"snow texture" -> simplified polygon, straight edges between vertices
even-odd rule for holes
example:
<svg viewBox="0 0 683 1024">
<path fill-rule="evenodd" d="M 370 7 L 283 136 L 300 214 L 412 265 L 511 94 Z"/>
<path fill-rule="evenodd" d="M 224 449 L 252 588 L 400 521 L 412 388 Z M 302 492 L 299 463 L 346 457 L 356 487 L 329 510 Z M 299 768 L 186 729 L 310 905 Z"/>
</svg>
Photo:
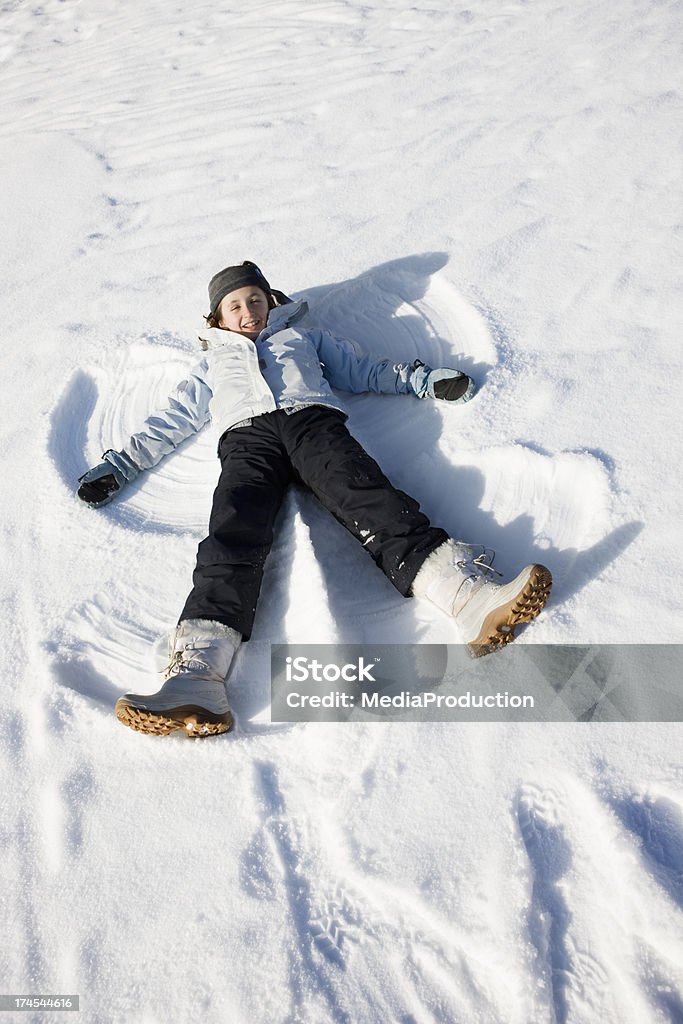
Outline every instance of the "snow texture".
<svg viewBox="0 0 683 1024">
<path fill-rule="evenodd" d="M 396 484 L 417 497 L 432 520 L 460 539 L 493 547 L 506 575 L 533 559 L 547 562 L 557 581 L 549 607 L 518 643 L 681 643 L 680 467 L 681 5 L 671 0 L 393 3 L 389 0 L 259 0 L 254 4 L 6 0 L 0 8 L 0 139 L 3 419 L 3 713 L 0 719 L 0 862 L 2 866 L 0 988 L 7 993 L 81 993 L 81 1021 L 117 1024 L 204 1021 L 244 1024 L 680 1024 L 683 1020 L 683 775 L 679 725 L 270 724 L 268 707 L 271 642 L 458 643 L 447 619 L 399 596 L 348 534 L 301 489 L 290 492 L 282 512 L 253 638 L 239 654 L 230 694 L 240 724 L 235 734 L 195 743 L 175 735 L 161 741 L 120 728 L 111 710 L 121 691 L 154 691 L 154 649 L 182 607 L 217 476 L 216 435 L 210 428 L 129 488 L 125 498 L 96 513 L 74 499 L 76 476 L 120 444 L 192 365 L 209 276 L 228 263 L 255 259 L 276 287 L 309 299 L 316 321 L 380 355 L 462 368 L 475 377 L 481 393 L 465 408 L 390 396 L 346 396 L 351 427 Z M 54 1020 L 53 1013 L 14 1014 L 25 1024 Z"/>
</svg>

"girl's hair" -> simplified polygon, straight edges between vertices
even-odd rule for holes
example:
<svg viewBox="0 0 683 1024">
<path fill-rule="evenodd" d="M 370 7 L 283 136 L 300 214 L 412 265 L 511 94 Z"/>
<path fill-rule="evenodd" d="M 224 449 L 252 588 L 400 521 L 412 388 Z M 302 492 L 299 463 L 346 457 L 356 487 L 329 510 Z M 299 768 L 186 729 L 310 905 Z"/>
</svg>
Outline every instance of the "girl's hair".
<svg viewBox="0 0 683 1024">
<path fill-rule="evenodd" d="M 281 291 L 273 289 L 271 292 L 265 292 L 268 302 L 268 307 L 270 311 L 277 306 L 289 304 L 292 300 Z M 207 326 L 211 328 L 215 327 L 220 328 L 220 322 L 219 309 L 217 308 L 215 312 L 204 316 Z"/>
</svg>

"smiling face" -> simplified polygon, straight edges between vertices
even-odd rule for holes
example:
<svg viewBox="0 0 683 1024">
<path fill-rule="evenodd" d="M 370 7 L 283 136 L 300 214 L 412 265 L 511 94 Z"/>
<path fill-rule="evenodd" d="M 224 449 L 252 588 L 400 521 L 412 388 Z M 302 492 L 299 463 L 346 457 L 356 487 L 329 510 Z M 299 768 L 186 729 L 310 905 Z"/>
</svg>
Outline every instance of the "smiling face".
<svg viewBox="0 0 683 1024">
<path fill-rule="evenodd" d="M 227 294 L 220 302 L 216 314 L 220 327 L 243 335 L 254 340 L 265 327 L 267 322 L 270 306 L 268 298 L 263 290 L 255 286 L 250 285 L 235 290 Z"/>
</svg>

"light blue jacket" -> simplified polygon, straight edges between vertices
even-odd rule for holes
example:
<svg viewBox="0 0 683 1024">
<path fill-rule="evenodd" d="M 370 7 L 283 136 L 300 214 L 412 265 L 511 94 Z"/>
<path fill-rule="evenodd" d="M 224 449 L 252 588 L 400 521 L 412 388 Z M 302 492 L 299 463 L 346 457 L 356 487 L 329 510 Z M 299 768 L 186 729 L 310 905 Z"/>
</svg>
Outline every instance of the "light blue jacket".
<svg viewBox="0 0 683 1024">
<path fill-rule="evenodd" d="M 430 368 L 421 363 L 397 363 L 360 354 L 351 342 L 319 329 L 300 326 L 308 310 L 307 302 L 301 300 L 272 310 L 266 327 L 254 341 L 234 332 L 206 327 L 198 335 L 206 354 L 171 394 L 166 408 L 151 415 L 140 432 L 134 434 L 120 452 L 109 451 L 104 456 L 131 481 L 141 469 L 150 468 L 211 419 L 223 432 L 255 417 L 277 409 L 292 410 L 310 405 L 320 405 L 344 411 L 330 387 L 355 393 L 369 392 L 418 395 Z"/>
</svg>

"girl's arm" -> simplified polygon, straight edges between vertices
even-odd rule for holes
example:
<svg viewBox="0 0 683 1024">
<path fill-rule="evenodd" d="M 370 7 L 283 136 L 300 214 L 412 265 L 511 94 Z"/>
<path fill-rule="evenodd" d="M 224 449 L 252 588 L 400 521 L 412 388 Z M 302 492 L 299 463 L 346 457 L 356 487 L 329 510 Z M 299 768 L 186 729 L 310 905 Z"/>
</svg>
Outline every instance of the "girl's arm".
<svg viewBox="0 0 683 1024">
<path fill-rule="evenodd" d="M 333 335 L 329 332 L 315 329 L 310 332 L 323 368 L 324 375 L 331 385 L 340 389 L 356 393 L 371 392 L 397 394 L 413 394 L 409 382 L 412 369 L 410 363 L 397 363 L 387 359 L 379 360 L 371 356 L 361 354 L 351 341 Z"/>
<path fill-rule="evenodd" d="M 208 384 L 199 376 L 193 374 L 178 385 L 169 397 L 167 407 L 154 413 L 148 417 L 141 431 L 134 433 L 120 452 L 109 452 L 104 456 L 114 465 L 118 465 L 128 480 L 134 479 L 140 470 L 152 468 L 184 440 L 202 428 L 209 419 L 209 403 L 212 393 Z"/>
<path fill-rule="evenodd" d="M 378 360 L 371 356 L 360 354 L 352 342 L 335 336 L 326 331 L 316 330 L 310 332 L 322 364 L 325 377 L 333 387 L 357 393 L 368 392 L 399 394 L 409 394 L 422 398 L 437 398 L 461 402 L 468 401 L 474 394 L 475 386 L 469 377 L 460 371 L 445 369 L 433 370 L 418 359 L 411 363 L 397 363 L 388 359 Z"/>
<path fill-rule="evenodd" d="M 104 462 L 79 478 L 78 497 L 93 507 L 98 507 L 109 502 L 126 483 L 134 480 L 141 471 L 153 467 L 184 440 L 203 427 L 209 419 L 209 403 L 212 393 L 210 387 L 201 377 L 194 373 L 179 384 L 169 397 L 167 407 L 150 415 L 141 430 L 133 435 L 120 451 L 109 450 L 103 454 Z"/>
</svg>

